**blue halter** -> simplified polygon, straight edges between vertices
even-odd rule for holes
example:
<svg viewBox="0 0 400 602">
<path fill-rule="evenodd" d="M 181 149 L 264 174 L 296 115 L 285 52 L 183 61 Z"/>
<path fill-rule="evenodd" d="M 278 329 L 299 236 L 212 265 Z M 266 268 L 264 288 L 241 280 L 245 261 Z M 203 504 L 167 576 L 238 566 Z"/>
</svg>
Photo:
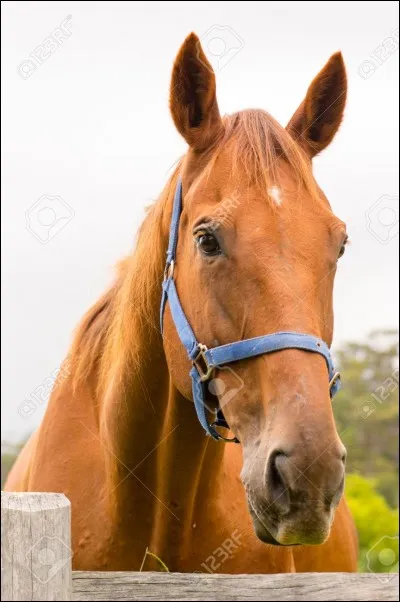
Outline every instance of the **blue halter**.
<svg viewBox="0 0 400 602">
<path fill-rule="evenodd" d="M 216 413 L 216 419 L 211 425 L 208 420 L 205 399 L 205 383 L 210 380 L 214 370 L 233 362 L 286 349 L 297 349 L 318 353 L 324 357 L 327 365 L 329 380 L 329 387 L 331 398 L 340 389 L 340 375 L 334 368 L 329 348 L 325 342 L 311 335 L 294 332 L 280 332 L 239 341 L 209 349 L 204 345 L 198 342 L 181 306 L 173 277 L 177 248 L 180 218 L 182 207 L 182 183 L 179 179 L 175 192 L 163 284 L 160 316 L 161 322 L 161 333 L 163 329 L 163 317 L 166 304 L 168 299 L 171 315 L 179 337 L 186 350 L 192 365 L 190 372 L 192 383 L 193 399 L 198 418 L 206 433 L 216 440 L 221 440 L 238 442 L 237 438 L 227 439 L 218 433 L 215 427 L 229 428 L 220 409 Z"/>
</svg>

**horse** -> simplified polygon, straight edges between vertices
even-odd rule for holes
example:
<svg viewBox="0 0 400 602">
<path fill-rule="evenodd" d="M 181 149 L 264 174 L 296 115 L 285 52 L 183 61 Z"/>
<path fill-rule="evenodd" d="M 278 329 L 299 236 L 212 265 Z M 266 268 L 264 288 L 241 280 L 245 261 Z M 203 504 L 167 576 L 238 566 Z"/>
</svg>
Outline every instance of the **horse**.
<svg viewBox="0 0 400 602">
<path fill-rule="evenodd" d="M 204 390 L 207 415 L 222 409 L 224 421 L 212 431 L 226 434 L 219 442 L 205 435 L 196 417 L 189 373 L 191 365 L 173 319 L 169 299 L 164 300 L 162 333 L 158 322 L 163 282 L 173 274 L 183 314 L 205 349 L 279 332 L 306 333 L 330 346 L 333 334 L 333 284 L 339 258 L 343 255 L 347 240 L 346 226 L 335 214 L 313 175 L 312 159 L 329 145 L 342 122 L 347 88 L 346 72 L 341 52 L 333 55 L 310 85 L 304 99 L 285 128 L 265 111 L 252 109 L 221 117 L 217 102 L 215 74 L 194 32 L 184 40 L 173 65 L 170 92 L 170 110 L 176 128 L 189 145 L 186 153 L 177 163 L 157 201 L 148 209 L 132 253 L 118 264 L 114 283 L 86 314 L 76 332 L 41 423 L 17 459 L 6 484 L 6 491 L 61 491 L 71 500 L 73 568 L 83 570 L 157 570 L 161 560 L 171 572 L 272 573 L 312 571 L 356 571 L 358 536 L 343 495 L 346 452 L 334 424 L 327 365 L 321 354 L 300 348 L 284 348 L 217 367 Z M 182 204 L 175 248 L 176 258 L 165 274 L 165 258 L 177 187 L 181 186 Z"/>
</svg>

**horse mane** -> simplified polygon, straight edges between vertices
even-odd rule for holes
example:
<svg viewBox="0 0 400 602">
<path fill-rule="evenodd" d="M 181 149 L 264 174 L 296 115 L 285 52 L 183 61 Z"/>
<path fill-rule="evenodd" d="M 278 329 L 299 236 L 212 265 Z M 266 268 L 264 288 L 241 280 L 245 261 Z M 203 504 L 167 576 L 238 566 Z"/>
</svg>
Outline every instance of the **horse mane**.
<svg viewBox="0 0 400 602">
<path fill-rule="evenodd" d="M 168 226 L 167 205 L 171 205 L 178 176 L 179 164 L 174 171 L 158 200 L 148 208 L 146 217 L 139 229 L 134 251 L 117 265 L 116 279 L 107 292 L 89 309 L 76 329 L 69 356 L 74 390 L 96 372 L 96 387 L 103 391 L 108 382 L 110 369 L 121 368 L 129 365 L 133 375 L 139 367 L 139 347 L 137 342 L 143 340 L 143 329 L 150 326 L 155 333 L 159 329 L 154 310 L 155 303 L 161 296 L 160 285 L 164 268 Z"/>
<path fill-rule="evenodd" d="M 158 315 L 158 306 L 161 295 L 161 284 L 168 238 L 169 222 L 175 188 L 182 162 L 179 162 L 158 200 L 148 209 L 146 217 L 139 230 L 136 247 L 133 253 L 119 263 L 116 280 L 110 288 L 87 313 L 76 330 L 70 354 L 74 387 L 88 379 L 95 368 L 97 385 L 104 392 L 111 375 L 124 387 L 126 374 L 131 378 L 140 370 L 140 353 L 145 328 L 159 336 Z M 224 133 L 208 152 L 205 170 L 211 171 L 221 150 L 229 147 L 232 159 L 232 175 L 238 174 L 255 184 L 267 195 L 268 188 L 277 181 L 277 171 L 278 161 L 283 160 L 291 167 L 299 182 L 314 197 L 318 196 L 318 189 L 312 174 L 310 162 L 288 132 L 266 112 L 261 110 L 247 110 L 223 117 Z"/>
<path fill-rule="evenodd" d="M 217 144 L 216 148 L 212 150 L 212 154 L 206 170 L 211 170 L 221 149 L 229 147 L 232 176 L 239 174 L 241 178 L 254 185 L 265 194 L 271 186 L 278 183 L 278 168 L 280 161 L 284 162 L 290 166 L 299 186 L 305 188 L 313 198 L 319 198 L 320 194 L 312 172 L 310 160 L 297 142 L 267 111 L 256 109 L 248 109 L 226 116 L 223 121 L 224 125 L 223 133 Z"/>
</svg>

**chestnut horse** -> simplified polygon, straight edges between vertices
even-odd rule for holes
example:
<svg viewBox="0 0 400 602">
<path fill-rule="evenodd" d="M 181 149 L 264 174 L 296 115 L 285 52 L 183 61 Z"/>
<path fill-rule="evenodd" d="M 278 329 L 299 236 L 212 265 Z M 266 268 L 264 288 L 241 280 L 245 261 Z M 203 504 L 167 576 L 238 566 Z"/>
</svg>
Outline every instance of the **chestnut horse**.
<svg viewBox="0 0 400 602">
<path fill-rule="evenodd" d="M 190 364 L 166 303 L 163 337 L 158 326 L 163 274 L 174 196 L 178 180 L 182 181 L 183 201 L 174 277 L 183 310 L 197 338 L 210 347 L 284 330 L 311 334 L 331 345 L 333 324 L 333 283 L 338 258 L 343 254 L 347 238 L 345 225 L 334 213 L 312 174 L 312 158 L 329 144 L 339 127 L 345 106 L 346 76 L 341 53 L 334 54 L 311 84 L 304 99 L 285 129 L 266 112 L 252 109 L 221 118 L 216 97 L 215 75 L 194 33 L 182 45 L 173 68 L 169 105 L 175 125 L 190 147 L 141 226 L 135 252 L 120 264 L 115 283 L 87 313 L 76 334 L 63 374 L 53 391 L 42 424 L 21 453 L 5 487 L 10 491 L 62 491 L 72 502 L 73 568 L 88 570 L 139 570 L 147 547 L 173 571 L 216 570 L 227 573 L 263 573 L 305 571 L 356 571 L 357 543 L 354 525 L 343 497 L 345 451 L 334 424 L 325 360 L 319 354 L 293 348 L 238 361 L 218 371 L 207 393 L 209 406 L 219 401 L 227 421 L 240 444 L 218 442 L 205 436 L 195 414 L 189 376 Z M 153 558 L 145 557 L 144 570 L 158 568 Z"/>
</svg>

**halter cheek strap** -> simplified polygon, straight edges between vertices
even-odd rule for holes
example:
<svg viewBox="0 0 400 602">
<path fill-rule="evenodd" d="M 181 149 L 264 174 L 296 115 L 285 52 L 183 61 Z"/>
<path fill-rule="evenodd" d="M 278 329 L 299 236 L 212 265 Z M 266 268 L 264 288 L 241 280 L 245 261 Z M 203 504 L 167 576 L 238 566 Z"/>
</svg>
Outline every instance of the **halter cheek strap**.
<svg viewBox="0 0 400 602">
<path fill-rule="evenodd" d="M 216 413 L 216 420 L 210 425 L 207 415 L 206 396 L 205 386 L 211 379 L 214 371 L 234 362 L 287 349 L 298 349 L 319 354 L 325 358 L 329 379 L 329 390 L 332 398 L 340 387 L 340 374 L 335 371 L 329 348 L 325 342 L 312 335 L 294 332 L 280 332 L 239 341 L 209 349 L 204 345 L 198 342 L 184 312 L 179 299 L 174 280 L 174 269 L 178 239 L 180 217 L 182 208 L 182 184 L 180 179 L 175 192 L 167 253 L 167 258 L 162 287 L 162 296 L 160 313 L 161 333 L 163 329 L 163 317 L 167 301 L 176 330 L 192 364 L 190 375 L 192 382 L 193 399 L 199 421 L 207 434 L 216 440 L 239 442 L 236 438 L 226 439 L 217 431 L 215 427 L 229 428 L 220 409 Z"/>
</svg>

